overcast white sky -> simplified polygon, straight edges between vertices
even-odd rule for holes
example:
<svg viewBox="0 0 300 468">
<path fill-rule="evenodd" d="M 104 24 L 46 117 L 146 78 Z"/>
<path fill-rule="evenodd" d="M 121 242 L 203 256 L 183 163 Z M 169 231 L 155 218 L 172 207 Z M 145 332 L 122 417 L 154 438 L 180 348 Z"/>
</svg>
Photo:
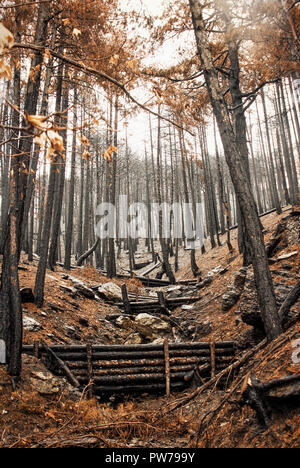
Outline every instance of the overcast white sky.
<svg viewBox="0 0 300 468">
<path fill-rule="evenodd" d="M 120 3 L 123 9 L 129 11 L 136 10 L 134 11 L 139 11 L 142 9 L 146 10 L 149 14 L 154 15 L 158 15 L 162 13 L 165 5 L 168 3 L 168 0 L 120 0 Z"/>
<path fill-rule="evenodd" d="M 139 112 L 138 115 L 128 120 L 128 130 L 129 142 L 132 149 L 142 156 L 144 155 L 144 150 L 145 142 L 148 147 L 150 146 L 149 139 L 149 114 L 145 112 Z M 145 12 L 153 17 L 162 15 L 165 7 L 174 0 L 120 0 L 120 4 L 124 10 L 129 11 Z M 177 64 L 177 50 L 179 43 L 175 39 L 169 41 L 160 49 L 156 53 L 154 58 L 155 62 L 160 64 L 160 66 L 169 66 Z M 213 132 L 213 125 L 207 126 L 208 144 L 209 150 L 213 155 L 215 146 Z M 132 93 L 141 103 L 145 103 L 150 95 L 143 89 L 137 89 Z M 252 112 L 252 124 L 256 125 L 255 105 L 253 105 Z M 267 100 L 269 115 L 273 115 L 274 111 L 268 99 Z M 254 132 L 255 147 L 258 147 L 258 138 L 256 128 Z M 184 46 L 187 40 L 193 42 L 194 38 L 191 33 L 191 38 L 185 38 Z M 153 127 L 156 127 L 156 118 L 152 116 Z M 219 146 L 222 148 L 221 140 L 218 136 Z M 125 136 L 121 130 L 120 137 Z M 261 107 L 260 100 L 258 99 L 260 111 Z M 187 48 L 191 50 L 190 43 Z M 268 92 L 266 89 L 266 94 L 268 98 Z M 154 59 L 152 58 L 150 62 Z M 196 52 L 196 43 L 195 50 Z"/>
<path fill-rule="evenodd" d="M 138 115 L 128 121 L 128 133 L 130 146 L 143 156 L 145 143 L 149 146 L 149 114 L 145 112 L 141 111 Z M 154 17 L 162 15 L 165 9 L 172 0 L 120 0 L 121 7 L 126 11 L 134 11 L 142 13 L 145 13 Z M 149 57 L 145 63 L 145 64 L 149 64 L 153 63 L 158 64 L 162 67 L 168 67 L 176 64 L 178 56 L 177 50 L 179 43 L 175 40 L 168 40 L 162 48 L 158 49 L 153 57 Z M 144 103 L 152 96 L 148 94 L 145 89 L 137 89 L 132 92 L 139 102 Z M 156 127 L 156 117 L 152 115 L 153 127 Z M 139 33 L 143 34 L 142 29 Z M 147 33 L 145 30 L 145 38 Z"/>
</svg>

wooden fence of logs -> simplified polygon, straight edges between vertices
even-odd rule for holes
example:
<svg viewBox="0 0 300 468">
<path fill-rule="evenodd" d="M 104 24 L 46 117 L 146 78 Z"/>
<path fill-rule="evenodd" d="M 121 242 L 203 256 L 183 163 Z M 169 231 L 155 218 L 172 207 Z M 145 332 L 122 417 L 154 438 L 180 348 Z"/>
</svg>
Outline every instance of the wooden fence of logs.
<svg viewBox="0 0 300 468">
<path fill-rule="evenodd" d="M 110 346 L 100 345 L 72 345 L 68 346 L 58 345 L 50 347 L 43 342 L 23 347 L 23 353 L 35 356 L 42 360 L 49 369 L 56 374 L 66 376 L 70 383 L 74 386 L 82 389 L 87 387 L 95 394 L 114 394 L 121 393 L 126 394 L 139 393 L 166 392 L 168 396 L 171 391 L 184 389 L 196 379 L 202 382 L 204 379 L 213 377 L 235 361 L 235 342 L 179 343 L 170 343 L 166 340 L 164 344 L 134 345 L 125 346 L 117 345 Z"/>
<path fill-rule="evenodd" d="M 122 287 L 122 292 L 123 302 L 115 304 L 120 308 L 124 310 L 126 314 L 133 315 L 137 315 L 141 313 L 159 313 L 167 315 L 170 315 L 170 310 L 175 309 L 181 306 L 194 303 L 199 301 L 199 297 L 192 297 L 194 296 L 186 297 L 180 297 L 172 299 L 167 299 L 163 292 L 157 292 L 157 300 L 155 297 L 147 296 L 134 297 L 134 295 L 128 293 L 125 283 Z"/>
<path fill-rule="evenodd" d="M 175 286 L 168 280 L 164 280 L 155 278 L 151 278 L 147 276 L 138 275 L 134 274 L 132 277 L 130 274 L 117 274 L 115 277 L 118 279 L 125 279 L 125 280 L 133 278 L 141 282 L 143 286 L 150 288 L 162 287 L 171 286 Z M 188 280 L 180 280 L 176 282 L 176 285 L 187 286 L 196 286 L 198 282 L 197 279 L 192 279 Z M 107 276 L 106 272 L 101 270 L 101 274 L 105 276 Z"/>
</svg>

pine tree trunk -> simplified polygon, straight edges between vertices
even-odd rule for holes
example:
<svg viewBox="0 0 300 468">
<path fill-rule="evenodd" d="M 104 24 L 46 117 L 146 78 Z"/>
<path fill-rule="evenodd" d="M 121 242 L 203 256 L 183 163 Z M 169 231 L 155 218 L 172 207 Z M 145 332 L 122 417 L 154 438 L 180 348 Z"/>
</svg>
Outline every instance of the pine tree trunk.
<svg viewBox="0 0 300 468">
<path fill-rule="evenodd" d="M 46 272 L 48 257 L 51 228 L 54 201 L 57 164 L 58 155 L 53 155 L 50 167 L 50 174 L 49 178 L 45 214 L 41 244 L 40 253 L 40 258 L 35 283 L 34 293 L 36 305 L 40 308 L 42 308 L 44 303 L 44 291 Z M 60 112 L 62 97 L 62 79 L 63 81 L 62 73 L 59 73 L 56 94 L 56 112 Z"/>
<path fill-rule="evenodd" d="M 241 210 L 251 245 L 256 287 L 266 334 L 269 340 L 277 338 L 282 332 L 282 328 L 278 313 L 275 293 L 271 275 L 258 213 L 255 201 L 252 193 L 248 175 L 232 127 L 226 100 L 219 82 L 218 73 L 215 67 L 207 35 L 205 22 L 203 19 L 203 8 L 199 0 L 189 0 L 192 14 L 197 46 L 200 59 L 203 67 L 205 79 L 211 102 L 217 120 L 226 158 Z"/>
<path fill-rule="evenodd" d="M 74 228 L 74 214 L 75 192 L 75 179 L 76 151 L 76 143 L 77 137 L 76 130 L 73 130 L 72 152 L 71 161 L 70 187 L 68 200 L 67 221 L 66 233 L 65 254 L 65 263 L 64 265 L 67 270 L 70 270 L 71 266 L 72 245 L 72 241 Z M 74 88 L 74 107 L 73 128 L 76 129 L 77 127 L 77 105 L 78 93 L 76 85 Z"/>
</svg>

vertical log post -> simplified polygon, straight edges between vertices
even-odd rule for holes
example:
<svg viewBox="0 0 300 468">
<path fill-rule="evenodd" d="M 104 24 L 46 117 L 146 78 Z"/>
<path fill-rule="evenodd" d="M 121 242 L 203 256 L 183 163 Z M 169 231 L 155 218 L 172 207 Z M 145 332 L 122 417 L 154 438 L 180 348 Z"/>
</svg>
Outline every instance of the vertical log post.
<svg viewBox="0 0 300 468">
<path fill-rule="evenodd" d="M 93 375 L 93 369 L 92 360 L 93 354 L 92 345 L 88 344 L 86 348 L 87 354 L 87 369 L 89 386 L 88 391 L 88 397 L 91 398 L 92 398 L 93 394 L 93 381 L 92 383 Z"/>
<path fill-rule="evenodd" d="M 215 347 L 215 343 L 213 340 L 210 344 L 211 360 L 211 377 L 212 379 L 215 378 L 216 372 L 216 358 Z"/>
<path fill-rule="evenodd" d="M 158 292 L 157 294 L 159 303 L 163 312 L 167 315 L 170 315 L 170 313 L 168 309 L 167 302 L 163 292 Z"/>
<path fill-rule="evenodd" d="M 40 357 L 40 343 L 37 341 L 35 341 L 34 344 L 34 355 L 38 360 Z"/>
<path fill-rule="evenodd" d="M 167 338 L 164 342 L 164 349 L 165 365 L 166 385 L 166 394 L 167 398 L 170 398 L 171 394 L 171 390 L 170 371 L 170 362 L 169 343 Z"/>
<path fill-rule="evenodd" d="M 124 305 L 125 313 L 130 315 L 132 313 L 131 306 L 128 295 L 127 287 L 126 284 L 123 284 L 122 287 L 122 296 Z"/>
</svg>

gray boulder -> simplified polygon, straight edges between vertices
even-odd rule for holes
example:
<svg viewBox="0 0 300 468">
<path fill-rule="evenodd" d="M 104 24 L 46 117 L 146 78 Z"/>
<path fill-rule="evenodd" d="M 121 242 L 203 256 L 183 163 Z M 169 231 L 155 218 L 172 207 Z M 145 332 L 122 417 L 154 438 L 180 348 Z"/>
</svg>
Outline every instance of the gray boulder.
<svg viewBox="0 0 300 468">
<path fill-rule="evenodd" d="M 244 289 L 248 270 L 247 268 L 243 268 L 234 275 L 233 283 L 229 285 L 227 292 L 223 295 L 222 300 L 222 309 L 225 313 L 229 311 L 236 305 L 240 298 Z"/>
<path fill-rule="evenodd" d="M 31 332 L 35 332 L 41 329 L 41 324 L 34 319 L 27 316 L 24 316 L 23 319 L 23 328 L 28 331 Z"/>
<path fill-rule="evenodd" d="M 100 297 L 110 302 L 121 302 L 123 298 L 122 297 L 122 291 L 120 287 L 114 283 L 110 282 L 105 284 L 98 288 L 98 293 Z"/>
<path fill-rule="evenodd" d="M 167 336 L 171 332 L 171 328 L 170 323 L 159 318 L 148 314 L 143 313 L 138 315 L 135 319 L 134 323 L 137 329 L 142 336 L 149 339 L 154 340 L 163 336 Z"/>
</svg>

